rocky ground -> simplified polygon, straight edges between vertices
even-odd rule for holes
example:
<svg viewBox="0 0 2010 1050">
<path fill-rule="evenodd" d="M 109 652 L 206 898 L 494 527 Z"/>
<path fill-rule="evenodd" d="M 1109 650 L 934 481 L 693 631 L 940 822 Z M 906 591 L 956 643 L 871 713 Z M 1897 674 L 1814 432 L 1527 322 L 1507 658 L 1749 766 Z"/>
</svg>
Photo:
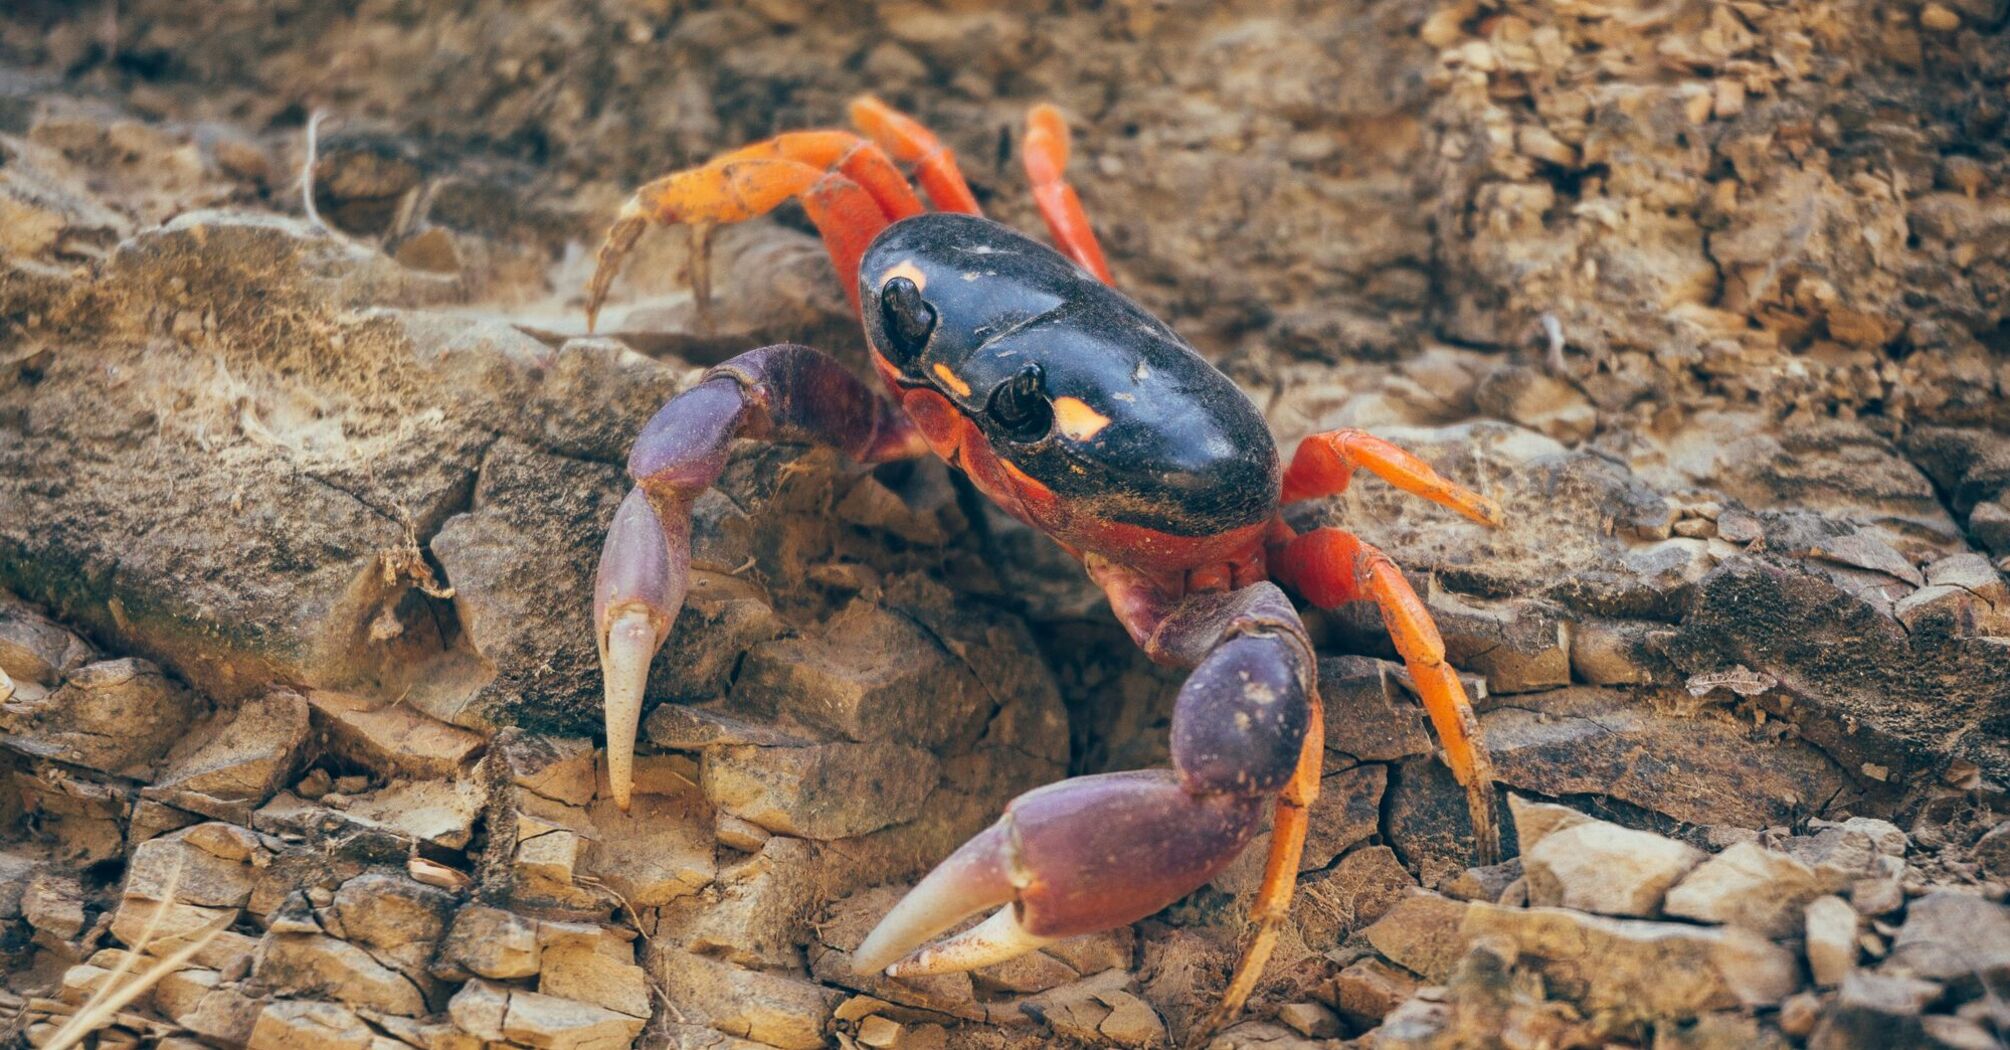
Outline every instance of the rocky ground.
<svg viewBox="0 0 2010 1050">
<path fill-rule="evenodd" d="M 1173 677 L 1144 663 L 1065 556 L 990 510 L 935 462 L 861 470 L 820 451 L 746 446 L 698 510 L 695 592 L 655 673 L 633 813 L 615 810 L 596 776 L 597 699 L 587 583 L 636 427 L 703 366 L 767 341 L 806 340 L 859 363 L 863 349 L 821 252 L 794 213 L 719 234 L 707 309 L 686 293 L 683 238 L 650 237 L 593 339 L 578 300 L 600 229 L 636 181 L 764 133 L 831 122 L 866 88 L 921 113 L 955 145 L 987 210 L 1027 224 L 1010 132 L 1029 101 L 1055 99 L 1077 126 L 1076 176 L 1122 283 L 1250 389 L 1285 445 L 1328 426 L 1372 426 L 1503 502 L 1512 522 L 1489 534 L 1373 483 L 1299 514 L 1359 530 L 1408 568 L 1481 700 L 1519 856 L 1475 869 L 1464 808 L 1372 613 L 1312 615 L 1330 727 L 1326 780 L 1284 945 L 1230 1047 L 1997 1047 L 2010 1028 L 2010 328 L 2010 50 L 2004 2 L 1307 4 L 1128 3 L 1027 15 L 972 5 L 758 3 L 710 10 L 647 0 L 454 6 L 125 0 L 9 6 L 0 24 L 0 1031 L 34 1046 L 141 959 L 201 946 L 94 1038 L 101 1047 L 901 1047 L 1163 1046 L 1185 1035 L 1225 982 L 1262 848 L 1166 914 L 974 974 L 905 982 L 852 977 L 846 954 L 907 883 L 1024 789 L 1069 774 L 1163 763 Z"/>
</svg>

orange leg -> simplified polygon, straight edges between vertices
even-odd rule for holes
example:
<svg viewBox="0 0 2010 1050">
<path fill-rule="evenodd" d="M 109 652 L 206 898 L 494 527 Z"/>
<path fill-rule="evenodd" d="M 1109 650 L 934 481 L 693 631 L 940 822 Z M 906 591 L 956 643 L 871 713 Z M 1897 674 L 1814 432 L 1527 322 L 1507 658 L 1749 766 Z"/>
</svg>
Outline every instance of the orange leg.
<svg viewBox="0 0 2010 1050">
<path fill-rule="evenodd" d="M 1106 284 L 1114 284 L 1106 260 L 1076 192 L 1063 178 L 1069 155 L 1069 141 L 1066 123 L 1058 109 L 1049 104 L 1039 104 L 1029 112 L 1027 130 L 1023 145 L 1024 163 L 1036 203 L 1058 247 L 1066 254 Z"/>
<path fill-rule="evenodd" d="M 854 100 L 848 109 L 855 126 L 900 162 L 914 166 L 916 178 L 938 210 L 973 214 L 982 214 L 956 163 L 954 154 L 920 123 L 869 95 Z"/>
<path fill-rule="evenodd" d="M 790 132 L 722 155 L 707 164 L 709 168 L 746 160 L 775 159 L 797 161 L 822 170 L 834 170 L 852 180 L 872 196 L 890 223 L 922 213 L 925 207 L 888 155 L 877 145 L 850 132 L 835 130 Z"/>
<path fill-rule="evenodd" d="M 588 287 L 587 316 L 590 331 L 621 262 L 650 223 L 690 225 L 695 231 L 754 218 L 796 197 L 820 233 L 855 310 L 858 305 L 856 278 L 858 262 L 871 240 L 890 223 L 874 196 L 846 175 L 796 160 L 758 158 L 726 160 L 669 175 L 642 186 L 623 208 L 601 247 L 596 271 Z"/>
<path fill-rule="evenodd" d="M 1311 699 L 1310 718 L 1297 767 L 1275 806 L 1271 840 L 1262 880 L 1251 908 L 1252 929 L 1245 941 L 1236 969 L 1215 1010 L 1187 1037 L 1188 1044 L 1200 1044 L 1239 1014 L 1259 980 L 1274 949 L 1278 927 L 1289 914 L 1309 825 L 1309 810 L 1318 794 L 1323 767 L 1323 708 L 1316 695 Z"/>
<path fill-rule="evenodd" d="M 1376 603 L 1395 646 L 1411 674 L 1455 776 L 1467 791 L 1477 851 L 1483 864 L 1498 858 L 1499 836 L 1495 815 L 1492 768 L 1473 710 L 1455 670 L 1445 662 L 1444 643 L 1424 603 L 1386 554 L 1341 529 L 1326 527 L 1298 536 L 1273 553 L 1271 567 L 1277 579 L 1323 609 L 1365 599 Z"/>
<path fill-rule="evenodd" d="M 1391 443 L 1360 430 L 1344 429 L 1309 436 L 1301 445 L 1283 479 L 1282 501 L 1286 503 L 1344 492 L 1357 468 L 1366 470 L 1398 488 L 1453 509 L 1482 524 L 1498 526 L 1504 518 L 1497 502 L 1446 479 L 1420 458 Z"/>
</svg>

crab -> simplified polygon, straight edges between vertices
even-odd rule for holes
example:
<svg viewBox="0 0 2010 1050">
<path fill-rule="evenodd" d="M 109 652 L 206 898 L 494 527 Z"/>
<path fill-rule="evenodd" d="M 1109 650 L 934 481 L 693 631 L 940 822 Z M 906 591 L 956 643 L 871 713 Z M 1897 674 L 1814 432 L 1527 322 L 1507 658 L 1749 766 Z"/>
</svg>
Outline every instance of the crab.
<svg viewBox="0 0 2010 1050">
<path fill-rule="evenodd" d="M 1385 553 L 1336 526 L 1297 532 L 1279 513 L 1283 504 L 1341 493 L 1358 470 L 1492 527 L 1503 521 L 1499 506 L 1395 445 L 1358 429 L 1312 434 L 1283 468 L 1276 442 L 1247 396 L 1167 326 L 1119 291 L 1077 194 L 1062 176 L 1070 152 L 1065 118 L 1050 104 L 1032 108 L 1022 142 L 1023 165 L 1055 249 L 982 215 L 951 151 L 921 124 L 868 96 L 849 107 L 857 129 L 785 133 L 641 186 L 611 226 L 586 295 L 589 328 L 623 259 L 649 225 L 689 225 L 696 235 L 798 201 L 816 228 L 859 316 L 884 398 L 828 355 L 798 344 L 757 348 L 717 366 L 662 407 L 640 432 L 627 465 L 635 483 L 609 525 L 592 608 L 604 677 L 608 772 L 616 803 L 628 806 L 634 741 L 650 663 L 671 632 L 688 587 L 692 501 L 720 477 L 733 442 L 744 439 L 829 445 L 864 465 L 935 453 L 1008 514 L 1051 537 L 1082 564 L 1136 644 L 1155 662 L 1191 670 L 1175 700 L 1169 768 L 1077 776 L 1030 791 L 925 876 L 877 925 L 850 957 L 855 971 L 899 978 L 970 969 L 1006 960 L 1056 940 L 1132 923 L 1204 886 L 1242 851 L 1274 807 L 1269 853 L 1235 970 L 1202 1034 L 1238 1014 L 1266 964 L 1290 900 L 1320 779 L 1323 732 L 1314 647 L 1286 590 L 1323 609 L 1363 600 L 1376 604 L 1469 805 L 1476 853 L 1487 863 L 1499 856 L 1491 764 L 1464 688 L 1425 604 Z M 949 938 L 928 942 L 988 908 L 988 918 Z M 927 210 L 901 168 L 908 167 L 936 210 Z"/>
</svg>

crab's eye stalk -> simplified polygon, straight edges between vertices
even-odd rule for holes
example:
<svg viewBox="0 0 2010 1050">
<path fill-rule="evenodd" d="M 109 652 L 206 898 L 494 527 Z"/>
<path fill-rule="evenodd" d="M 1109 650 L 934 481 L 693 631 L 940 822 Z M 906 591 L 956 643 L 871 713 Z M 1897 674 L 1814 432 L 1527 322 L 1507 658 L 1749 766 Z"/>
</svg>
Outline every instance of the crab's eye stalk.
<svg viewBox="0 0 2010 1050">
<path fill-rule="evenodd" d="M 923 299 L 920 287 L 908 277 L 894 277 L 882 287 L 880 295 L 881 312 L 889 350 L 896 361 L 903 362 L 912 358 L 923 349 L 936 323 L 936 311 Z"/>
<path fill-rule="evenodd" d="M 1038 365 L 1028 364 L 1013 376 L 995 387 L 989 399 L 987 414 L 1016 443 L 1034 443 L 1046 437 L 1053 425 L 1053 406 L 1044 389 L 1044 374 Z"/>
</svg>

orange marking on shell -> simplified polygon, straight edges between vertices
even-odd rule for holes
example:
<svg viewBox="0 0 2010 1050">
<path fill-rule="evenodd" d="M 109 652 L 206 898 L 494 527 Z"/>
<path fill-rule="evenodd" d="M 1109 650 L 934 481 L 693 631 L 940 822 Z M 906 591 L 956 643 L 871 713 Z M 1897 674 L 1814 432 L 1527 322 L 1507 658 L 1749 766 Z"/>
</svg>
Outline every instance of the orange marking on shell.
<svg viewBox="0 0 2010 1050">
<path fill-rule="evenodd" d="M 879 283 L 882 287 L 888 282 L 897 277 L 905 277 L 914 283 L 917 289 L 925 290 L 927 277 L 912 261 L 903 261 L 889 268 L 880 275 Z"/>
<path fill-rule="evenodd" d="M 1078 442 L 1091 440 L 1112 422 L 1110 417 L 1102 414 L 1082 400 L 1071 397 L 1058 397 L 1053 402 L 1055 425 L 1064 435 Z"/>
<path fill-rule="evenodd" d="M 972 392 L 968 383 L 954 373 L 947 365 L 937 362 L 933 367 L 933 371 L 943 384 L 961 397 L 970 397 Z"/>
</svg>

